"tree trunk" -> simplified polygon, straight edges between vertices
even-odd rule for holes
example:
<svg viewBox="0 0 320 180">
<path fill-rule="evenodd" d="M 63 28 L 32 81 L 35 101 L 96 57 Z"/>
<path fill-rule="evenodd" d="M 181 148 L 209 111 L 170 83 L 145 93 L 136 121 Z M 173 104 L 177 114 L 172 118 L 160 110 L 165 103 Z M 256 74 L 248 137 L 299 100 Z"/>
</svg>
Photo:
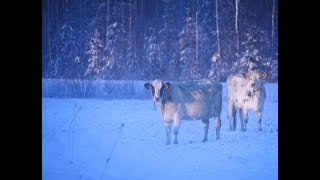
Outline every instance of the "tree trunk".
<svg viewBox="0 0 320 180">
<path fill-rule="evenodd" d="M 59 12 L 58 11 L 59 1 L 57 1 L 56 10 L 57 15 L 56 30 L 56 38 L 57 36 L 56 45 L 56 51 L 57 55 L 56 58 L 60 57 L 59 56 L 59 46 L 58 48 L 59 44 L 59 25 L 58 27 L 59 21 L 59 15 L 58 17 Z"/>
<path fill-rule="evenodd" d="M 236 37 L 236 44 L 237 52 L 239 55 L 239 43 L 240 45 L 239 39 L 238 24 L 238 5 L 240 0 L 235 0 L 236 2 L 236 12 L 235 23 Z"/>
<path fill-rule="evenodd" d="M 273 4 L 272 15 L 272 29 L 271 40 L 272 38 L 271 43 L 272 41 L 271 46 L 272 44 L 271 51 L 271 57 L 273 61 L 274 55 L 274 21 L 275 7 L 275 0 L 273 0 Z"/>
<path fill-rule="evenodd" d="M 155 12 L 157 18 L 158 16 L 158 2 L 159 1 L 155 0 L 155 4 L 156 2 L 155 7 L 155 11 L 156 13 Z"/>
<path fill-rule="evenodd" d="M 131 21 L 132 17 L 131 10 L 132 7 L 131 6 L 132 2 L 131 4 L 131 0 L 129 0 L 129 41 L 131 41 Z"/>
<path fill-rule="evenodd" d="M 47 6 L 48 10 L 48 29 L 47 27 L 48 31 L 48 45 L 49 61 L 50 62 L 49 65 L 52 61 L 51 48 L 51 29 L 50 25 L 51 27 L 50 20 L 50 7 L 49 3 L 50 5 L 50 0 L 48 0 L 48 8 Z M 50 68 L 51 70 L 51 67 Z"/>
<path fill-rule="evenodd" d="M 109 0 L 107 2 L 107 25 L 106 29 L 107 27 L 106 36 L 106 42 L 107 44 L 109 40 L 108 36 L 109 24 L 109 15 L 110 17 L 109 9 L 110 3 L 109 5 Z"/>
<path fill-rule="evenodd" d="M 196 63 L 197 63 L 195 68 L 197 69 L 200 67 L 196 67 L 200 65 L 200 64 L 198 60 L 198 53 L 199 45 L 198 30 L 198 10 L 199 0 L 197 0 L 196 9 L 196 38 L 195 36 L 196 40 Z M 194 72 L 197 73 L 199 72 Z M 195 78 L 194 76 L 193 78 Z"/>
<path fill-rule="evenodd" d="M 122 25 L 124 25 L 124 20 L 123 11 L 123 7 L 124 5 L 123 0 L 122 0 L 121 9 L 121 13 Z"/>
<path fill-rule="evenodd" d="M 220 59 L 221 61 L 220 56 L 221 58 L 220 53 L 220 48 L 219 33 L 219 28 L 218 17 L 219 19 L 218 12 L 218 0 L 216 0 L 216 27 L 217 37 L 218 53 L 218 57 L 217 62 L 218 60 L 217 64 L 218 63 L 217 65 L 220 67 L 221 67 L 221 63 Z M 221 79 L 220 74 L 222 73 L 218 72 L 217 73 L 217 81 L 220 82 L 220 77 Z"/>
<path fill-rule="evenodd" d="M 143 14 L 144 14 L 143 8 L 144 4 L 144 0 L 140 0 L 142 1 L 141 4 L 141 27 L 144 28 L 145 27 L 144 24 L 144 18 Z M 142 33 L 142 42 L 141 40 L 142 44 L 144 41 L 145 33 Z M 145 32 L 144 29 L 143 32 Z"/>
<path fill-rule="evenodd" d="M 217 38 L 218 50 L 218 54 L 220 58 L 220 48 L 219 33 L 219 28 L 218 17 L 219 19 L 218 14 L 218 0 L 216 0 L 216 26 Z"/>
<path fill-rule="evenodd" d="M 82 2 L 80 2 L 79 14 L 80 20 L 80 43 L 79 54 L 81 54 L 83 46 L 82 39 Z"/>
<path fill-rule="evenodd" d="M 140 18 L 139 18 L 140 20 L 139 25 L 141 26 L 137 26 L 141 29 L 139 31 L 138 29 L 139 35 L 139 41 L 138 50 L 139 58 L 143 59 L 143 51 L 144 43 L 145 31 L 144 26 L 145 28 L 144 23 L 144 18 L 143 14 L 144 14 L 143 8 L 144 2 L 143 0 L 140 0 L 141 4 L 140 5 Z M 137 9 L 139 9 L 138 7 Z"/>
</svg>

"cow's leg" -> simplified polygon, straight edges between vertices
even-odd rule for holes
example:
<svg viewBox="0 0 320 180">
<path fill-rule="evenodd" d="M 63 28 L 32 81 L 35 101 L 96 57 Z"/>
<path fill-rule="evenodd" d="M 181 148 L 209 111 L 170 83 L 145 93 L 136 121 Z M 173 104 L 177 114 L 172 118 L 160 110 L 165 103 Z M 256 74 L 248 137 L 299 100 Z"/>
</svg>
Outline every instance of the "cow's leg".
<svg viewBox="0 0 320 180">
<path fill-rule="evenodd" d="M 233 131 L 237 130 L 236 129 L 236 124 L 237 118 L 236 120 L 237 116 L 237 109 L 236 111 L 235 107 L 233 107 L 233 117 L 232 122 L 233 120 L 232 124 L 233 122 Z"/>
<path fill-rule="evenodd" d="M 243 110 L 241 107 L 239 110 L 239 114 L 241 127 L 241 131 L 245 131 L 243 119 L 244 119 L 243 114 Z"/>
<path fill-rule="evenodd" d="M 177 113 L 174 117 L 174 136 L 175 134 L 174 144 L 178 144 L 178 140 L 177 137 L 178 135 L 181 122 L 178 116 L 178 115 Z"/>
<path fill-rule="evenodd" d="M 248 122 L 248 109 L 244 108 L 243 110 L 242 108 L 242 117 L 244 122 L 243 125 L 242 131 L 246 131 L 246 127 Z"/>
<path fill-rule="evenodd" d="M 262 113 L 260 112 L 256 113 L 258 114 L 258 131 L 262 131 L 261 123 L 262 119 Z"/>
<path fill-rule="evenodd" d="M 209 119 L 202 119 L 202 121 L 204 125 L 204 136 L 202 142 L 206 142 L 207 140 L 208 131 L 209 127 Z"/>
<path fill-rule="evenodd" d="M 216 129 L 216 140 L 220 139 L 220 134 L 221 120 L 219 116 L 218 117 L 214 117 L 214 121 Z"/>
<path fill-rule="evenodd" d="M 229 125 L 230 131 L 235 131 L 236 127 L 236 113 L 237 113 L 233 103 L 229 101 L 228 102 L 228 115 Z"/>
<path fill-rule="evenodd" d="M 169 145 L 170 143 L 170 139 L 171 127 L 171 123 L 165 123 L 166 133 L 167 136 L 166 145 Z"/>
</svg>

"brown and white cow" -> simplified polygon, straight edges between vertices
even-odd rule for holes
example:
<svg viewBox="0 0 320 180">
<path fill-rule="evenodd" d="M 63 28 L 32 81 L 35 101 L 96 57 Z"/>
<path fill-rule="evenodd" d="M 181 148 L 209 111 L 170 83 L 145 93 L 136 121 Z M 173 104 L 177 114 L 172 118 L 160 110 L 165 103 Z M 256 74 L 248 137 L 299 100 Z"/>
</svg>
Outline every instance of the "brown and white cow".
<svg viewBox="0 0 320 180">
<path fill-rule="evenodd" d="M 219 83 L 212 80 L 206 79 L 194 81 L 163 83 L 160 79 L 156 79 L 151 83 L 144 83 L 145 88 L 152 91 L 153 99 L 159 108 L 166 128 L 166 133 L 167 137 L 166 144 L 170 144 L 171 123 L 174 122 L 174 136 L 175 134 L 174 144 L 178 144 L 177 134 L 178 136 L 181 120 L 197 120 L 201 119 L 204 124 L 204 133 L 203 142 L 207 141 L 208 130 L 209 126 L 209 118 L 214 117 L 214 121 L 216 129 L 216 139 L 219 139 L 220 135 L 220 131 L 221 123 L 220 117 L 222 104 L 222 85 Z"/>
<path fill-rule="evenodd" d="M 262 130 L 261 125 L 263 109 L 264 109 L 264 104 L 266 97 L 266 91 L 264 85 L 264 80 L 267 75 L 265 72 L 259 72 L 259 70 L 254 70 L 243 74 L 232 75 L 228 77 L 227 82 L 227 95 L 228 97 L 227 102 L 228 118 L 230 126 L 230 131 L 235 131 L 236 127 L 236 115 L 238 110 L 239 112 L 240 122 L 242 131 L 246 131 L 246 126 L 248 122 L 248 110 L 252 110 L 257 113 L 258 117 L 258 130 L 260 131 Z"/>
</svg>

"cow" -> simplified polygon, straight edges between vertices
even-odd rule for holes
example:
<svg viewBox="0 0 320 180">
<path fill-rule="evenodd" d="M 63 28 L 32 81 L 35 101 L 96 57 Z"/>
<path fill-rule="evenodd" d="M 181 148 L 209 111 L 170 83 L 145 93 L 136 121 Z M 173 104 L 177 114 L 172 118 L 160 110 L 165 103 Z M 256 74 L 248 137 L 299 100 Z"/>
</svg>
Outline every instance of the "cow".
<svg viewBox="0 0 320 180">
<path fill-rule="evenodd" d="M 258 131 L 262 131 L 261 125 L 263 109 L 264 109 L 264 104 L 266 97 L 266 92 L 264 84 L 267 73 L 257 70 L 253 70 L 242 74 L 238 74 L 229 76 L 227 80 L 227 114 L 229 122 L 230 131 L 236 131 L 236 115 L 239 110 L 239 114 L 241 126 L 241 131 L 246 131 L 246 126 L 248 122 L 248 110 L 252 110 L 257 113 L 258 119 Z"/>
<path fill-rule="evenodd" d="M 220 117 L 222 105 L 222 87 L 221 83 L 208 79 L 204 79 L 192 81 L 176 82 L 169 82 L 163 83 L 160 79 L 156 79 L 151 83 L 145 83 L 144 86 L 147 89 L 152 91 L 153 100 L 159 108 L 165 126 L 167 139 L 166 140 L 166 145 L 170 144 L 171 123 L 174 122 L 174 136 L 175 134 L 174 144 L 178 144 L 178 136 L 181 120 L 197 120 L 201 119 L 204 125 L 204 136 L 202 142 L 206 142 L 208 133 L 209 125 L 209 118 L 213 117 L 216 129 L 216 139 L 218 140 L 220 137 L 220 132 L 221 122 Z"/>
</svg>

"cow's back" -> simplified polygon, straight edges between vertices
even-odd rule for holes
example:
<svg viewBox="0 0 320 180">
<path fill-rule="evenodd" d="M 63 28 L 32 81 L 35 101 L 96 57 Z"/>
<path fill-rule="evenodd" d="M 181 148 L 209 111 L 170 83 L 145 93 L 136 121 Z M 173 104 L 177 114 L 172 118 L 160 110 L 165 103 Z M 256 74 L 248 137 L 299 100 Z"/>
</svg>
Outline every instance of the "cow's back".
<svg viewBox="0 0 320 180">
<path fill-rule="evenodd" d="M 166 93 L 165 98 L 169 99 L 173 102 L 181 105 L 181 112 L 182 116 L 181 119 L 208 119 L 212 117 L 220 116 L 221 112 L 222 102 L 222 84 L 212 80 L 206 79 L 202 79 L 204 80 L 190 81 L 179 83 L 173 83 Z M 195 114 L 194 117 L 188 117 L 188 113 L 190 115 Z"/>
</svg>

